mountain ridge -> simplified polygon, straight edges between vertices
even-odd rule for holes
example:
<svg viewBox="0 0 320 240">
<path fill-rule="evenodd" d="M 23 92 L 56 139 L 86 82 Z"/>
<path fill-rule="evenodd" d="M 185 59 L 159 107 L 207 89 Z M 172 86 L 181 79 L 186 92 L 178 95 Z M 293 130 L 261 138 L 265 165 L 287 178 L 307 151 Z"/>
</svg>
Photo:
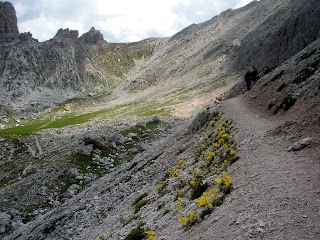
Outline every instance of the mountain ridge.
<svg viewBox="0 0 320 240">
<path fill-rule="evenodd" d="M 274 26 L 276 35 L 287 28 L 301 30 L 309 16 L 316 16 L 318 9 L 317 1 L 300 1 L 260 0 L 236 10 L 228 10 L 204 23 L 190 26 L 170 38 L 150 39 L 135 43 L 123 44 L 101 42 L 101 35 L 93 28 L 95 43 L 85 44 L 79 40 L 77 32 L 67 29 L 58 31 L 57 38 L 43 43 L 31 42 L 0 45 L 8 55 L 1 55 L 1 69 L 11 66 L 12 73 L 2 70 L 0 80 L 16 91 L 23 89 L 20 98 L 12 99 L 10 93 L 6 98 L 17 102 L 15 114 L 3 104 L 5 118 L 0 119 L 4 129 L 0 129 L 0 236 L 6 239 L 143 239 L 155 236 L 159 239 L 205 239 L 217 237 L 227 239 L 301 239 L 305 237 L 316 239 L 320 235 L 317 211 L 319 207 L 319 120 L 320 104 L 319 93 L 320 42 L 319 38 L 309 44 L 320 28 L 319 22 L 313 22 L 312 32 L 296 33 L 290 37 L 297 41 L 292 48 L 295 52 L 284 48 L 290 58 L 274 58 L 268 53 L 269 45 L 259 48 L 259 41 L 250 37 L 251 32 L 268 42 L 281 42 L 286 36 L 266 35 Z M 250 91 L 244 93 L 243 67 L 257 62 L 260 57 L 259 72 L 266 63 L 280 65 L 260 78 Z M 24 89 L 26 76 L 34 76 L 38 80 L 38 73 L 44 83 L 33 85 L 39 89 L 46 86 L 42 98 L 48 102 L 28 110 L 26 106 L 34 101 Z M 91 92 L 89 73 L 96 75 L 104 88 L 102 92 Z M 250 42 L 254 45 L 250 54 L 251 58 L 237 64 Z M 36 73 L 27 73 L 35 63 L 43 67 Z M 68 69 L 74 70 L 74 82 L 68 75 Z M 55 99 L 46 95 L 46 91 L 51 95 L 66 94 Z M 85 86 L 81 74 L 87 77 L 89 87 Z M 76 92 L 78 86 L 86 89 L 83 93 Z M 32 118 L 26 117 L 30 113 L 37 113 Z M 44 56 L 54 63 L 43 61 Z M 70 84 L 70 92 L 63 89 Z M 296 9 L 303 9 L 300 15 Z"/>
</svg>

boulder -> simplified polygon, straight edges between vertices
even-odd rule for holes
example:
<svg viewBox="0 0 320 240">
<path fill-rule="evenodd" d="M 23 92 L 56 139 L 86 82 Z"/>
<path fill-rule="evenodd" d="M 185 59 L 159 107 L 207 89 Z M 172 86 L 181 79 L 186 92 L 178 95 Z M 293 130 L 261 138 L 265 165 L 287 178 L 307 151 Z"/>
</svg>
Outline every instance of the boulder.
<svg viewBox="0 0 320 240">
<path fill-rule="evenodd" d="M 11 223 L 11 216 L 8 214 L 4 212 L 0 212 L 0 234 L 2 234 L 6 232 L 7 232 L 10 227 Z"/>
<path fill-rule="evenodd" d="M 111 145 L 107 142 L 102 140 L 98 140 L 98 139 L 94 141 L 94 145 L 97 149 L 102 150 L 108 149 L 110 146 Z"/>
<path fill-rule="evenodd" d="M 159 116 L 153 116 L 151 120 L 150 121 L 150 122 L 155 123 L 159 123 L 161 120 Z"/>
<path fill-rule="evenodd" d="M 146 128 L 146 122 L 138 122 L 138 124 L 137 122 L 135 126 L 138 127 L 142 128 Z"/>
<path fill-rule="evenodd" d="M 139 143 L 136 145 L 136 149 L 140 152 L 142 152 L 146 150 L 146 147 L 140 143 Z"/>
<path fill-rule="evenodd" d="M 78 153 L 83 156 L 86 156 L 90 157 L 94 148 L 94 145 L 93 144 L 90 144 L 83 146 L 79 151 Z"/>
<path fill-rule="evenodd" d="M 206 109 L 208 110 L 199 113 L 193 120 L 191 124 L 188 129 L 188 133 L 191 134 L 195 133 L 196 132 L 201 129 L 202 126 L 204 126 L 204 124 L 211 120 L 215 114 L 217 114 L 215 107 L 210 109 Z"/>
<path fill-rule="evenodd" d="M 124 137 L 121 133 L 117 133 L 113 138 L 113 140 L 117 145 L 121 145 L 125 143 L 126 141 L 126 137 Z"/>
<path fill-rule="evenodd" d="M 302 149 L 306 147 L 311 144 L 312 140 L 310 137 L 308 137 L 303 139 L 299 141 L 298 141 L 291 145 L 288 149 L 288 151 L 297 151 Z"/>
<path fill-rule="evenodd" d="M 79 174 L 78 169 L 76 168 L 71 168 L 67 170 L 66 175 L 68 178 L 76 178 Z"/>
<path fill-rule="evenodd" d="M 86 136 L 83 139 L 83 140 L 86 145 L 89 144 L 94 144 L 96 140 L 105 141 L 106 137 L 102 134 L 90 134 Z"/>
</svg>

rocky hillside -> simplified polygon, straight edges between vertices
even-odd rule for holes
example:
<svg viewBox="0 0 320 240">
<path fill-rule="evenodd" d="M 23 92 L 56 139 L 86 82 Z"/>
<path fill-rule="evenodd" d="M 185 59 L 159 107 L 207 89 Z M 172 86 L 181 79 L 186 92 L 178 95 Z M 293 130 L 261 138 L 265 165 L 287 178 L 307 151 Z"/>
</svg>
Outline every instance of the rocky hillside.
<svg viewBox="0 0 320 240">
<path fill-rule="evenodd" d="M 93 27 L 90 31 L 80 36 L 77 30 L 60 29 L 52 39 L 44 42 L 39 42 L 35 39 L 33 39 L 31 33 L 25 33 L 19 34 L 17 26 L 17 21 L 13 7 L 9 2 L 1 3 L 1 9 L 2 13 L 0 21 L 3 26 L 0 33 L 0 46 L 1 50 L 0 59 L 0 73 L 1 95 L 0 104 L 10 108 L 13 110 L 18 109 L 28 110 L 32 112 L 38 111 L 55 105 L 73 97 L 102 92 L 106 93 L 111 92 L 113 88 L 121 82 L 125 73 L 134 66 L 134 60 L 149 56 L 153 51 L 153 47 L 148 40 L 142 41 L 138 43 L 120 44 L 107 43 L 100 32 Z"/>
<path fill-rule="evenodd" d="M 0 237 L 4 239 L 155 239 L 210 239 L 213 235 L 223 239 L 290 239 L 308 237 L 313 240 L 318 238 L 316 215 L 318 209 L 317 192 L 319 188 L 317 154 L 319 150 L 319 84 L 320 48 L 319 33 L 320 25 L 316 18 L 319 12 L 317 1 L 261 0 L 235 10 L 228 10 L 204 23 L 192 25 L 171 37 L 163 39 L 148 39 L 137 43 L 121 44 L 105 42 L 100 32 L 94 29 L 79 37 L 77 31 L 60 29 L 53 39 L 41 43 L 13 29 L 14 38 L 7 38 L 9 31 L 2 31 L 1 56 L 1 87 L 0 174 Z M 252 90 L 231 101 L 215 99 L 225 90 L 231 89 L 227 97 L 238 95 L 244 92 L 242 68 L 253 64 L 262 69 L 263 65 L 278 66 L 269 73 L 261 77 Z M 9 8 L 13 19 L 0 26 L 15 25 L 13 7 L 1 2 L 0 9 Z M 291 214 L 305 210 L 298 219 Z M 302 195 L 306 197 L 297 203 L 292 200 Z M 291 173 L 296 164 L 302 167 Z M 307 25 L 308 32 L 300 30 Z"/>
</svg>

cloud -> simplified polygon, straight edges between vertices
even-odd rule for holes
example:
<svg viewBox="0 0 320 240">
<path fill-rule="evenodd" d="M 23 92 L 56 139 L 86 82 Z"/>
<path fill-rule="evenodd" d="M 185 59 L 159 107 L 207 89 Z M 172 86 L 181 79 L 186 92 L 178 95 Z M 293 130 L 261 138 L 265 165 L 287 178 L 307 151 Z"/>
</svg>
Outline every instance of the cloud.
<svg viewBox="0 0 320 240">
<path fill-rule="evenodd" d="M 30 31 L 34 37 L 42 41 L 52 38 L 60 28 L 67 28 L 78 30 L 80 35 L 90 30 L 92 26 L 101 31 L 107 41 L 112 42 L 129 42 L 141 40 L 150 37 L 164 37 L 171 36 L 189 25 L 193 23 L 199 23 L 210 19 L 224 10 L 242 6 L 251 1 L 249 0 L 185 0 L 121 0 L 114 1 L 108 0 L 57 0 L 53 1 L 39 0 L 10 0 L 13 4 L 17 12 L 19 32 L 26 32 Z"/>
</svg>

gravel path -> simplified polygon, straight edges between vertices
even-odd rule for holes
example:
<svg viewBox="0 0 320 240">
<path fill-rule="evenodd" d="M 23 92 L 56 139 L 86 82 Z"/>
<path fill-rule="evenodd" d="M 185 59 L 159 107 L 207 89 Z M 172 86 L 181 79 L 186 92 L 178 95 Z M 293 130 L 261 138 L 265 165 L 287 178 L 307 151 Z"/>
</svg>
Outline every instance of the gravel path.
<svg viewBox="0 0 320 240">
<path fill-rule="evenodd" d="M 222 111 L 227 115 L 235 120 L 238 131 L 235 138 L 238 144 L 240 159 L 229 168 L 229 174 L 233 177 L 235 190 L 226 199 L 224 203 L 219 207 L 201 224 L 193 228 L 183 236 L 179 236 L 173 239 L 278 239 L 300 239 L 320 239 L 320 171 L 319 146 L 309 147 L 296 152 L 288 152 L 287 148 L 291 143 L 286 141 L 285 137 L 274 136 L 270 132 L 283 123 L 285 119 L 269 117 L 264 118 L 250 108 L 250 104 L 243 95 L 239 97 L 231 99 L 222 103 Z"/>
</svg>

